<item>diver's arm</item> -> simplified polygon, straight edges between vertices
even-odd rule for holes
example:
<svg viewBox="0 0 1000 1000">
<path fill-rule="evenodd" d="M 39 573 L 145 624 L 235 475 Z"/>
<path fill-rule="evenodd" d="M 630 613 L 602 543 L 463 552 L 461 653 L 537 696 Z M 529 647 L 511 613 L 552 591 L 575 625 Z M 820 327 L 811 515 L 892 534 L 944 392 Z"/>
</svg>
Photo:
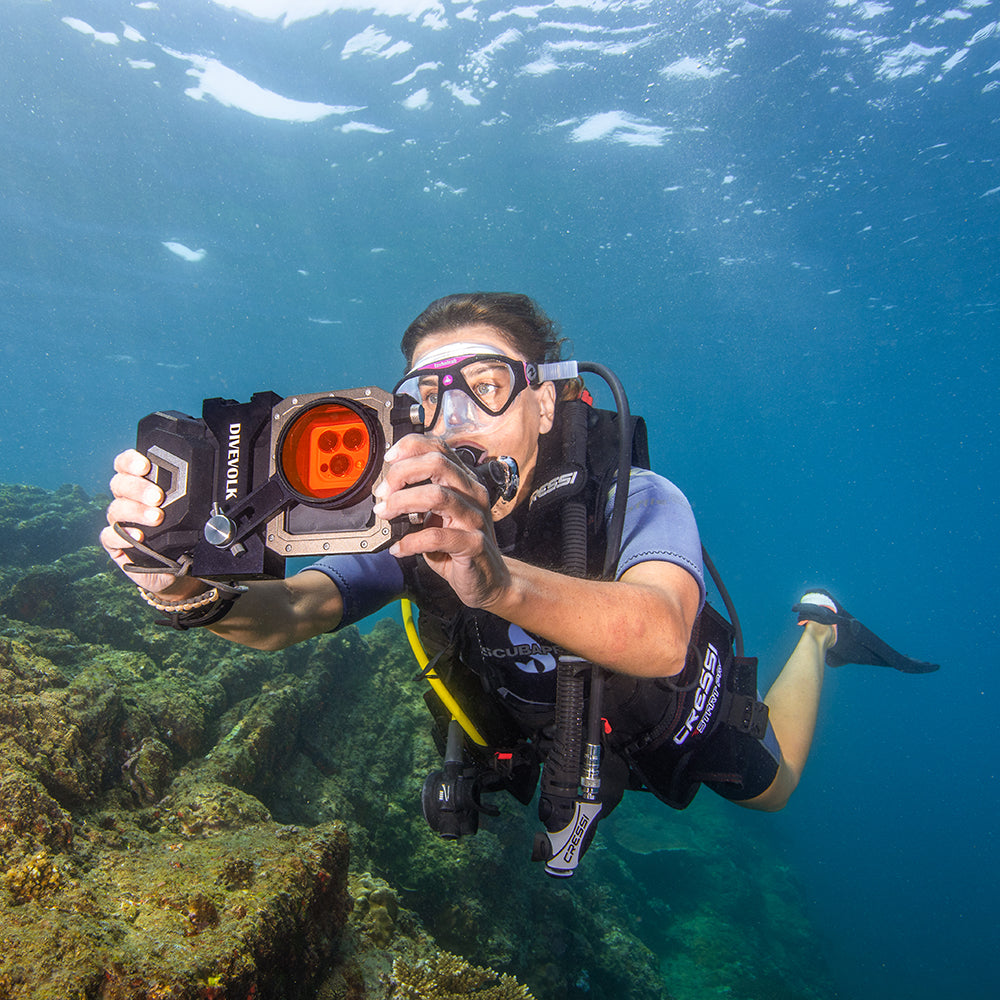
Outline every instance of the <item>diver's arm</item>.
<svg viewBox="0 0 1000 1000">
<path fill-rule="evenodd" d="M 597 581 L 575 578 L 504 557 L 498 549 L 486 492 L 439 442 L 414 435 L 397 443 L 387 454 L 386 478 L 375 494 L 380 499 L 375 512 L 390 518 L 412 513 L 424 514 L 424 528 L 406 535 L 388 550 L 398 557 L 421 555 L 429 566 L 442 576 L 465 606 L 487 610 L 582 657 L 616 671 L 645 676 L 671 676 L 681 671 L 701 596 L 699 583 L 687 569 L 667 561 L 644 561 L 631 566 L 618 581 Z"/>
<path fill-rule="evenodd" d="M 260 650 L 278 650 L 336 628 L 343 615 L 343 600 L 335 584 L 324 574 L 304 571 L 284 580 L 252 582 L 224 618 L 209 628 L 216 634 L 228 640 Z"/>
<path fill-rule="evenodd" d="M 646 561 L 630 567 L 618 581 L 599 581 L 576 578 L 525 563 L 476 548 L 484 535 L 472 531 L 466 535 L 473 550 L 431 551 L 433 527 L 404 537 L 398 548 L 408 552 L 422 550 L 426 561 L 442 574 L 466 605 L 484 609 L 585 659 L 613 671 L 639 676 L 656 677 L 674 676 L 683 669 L 691 633 L 702 596 L 698 582 L 686 568 L 664 561 Z"/>
<path fill-rule="evenodd" d="M 255 649 L 274 651 L 334 629 L 341 621 L 343 610 L 341 594 L 334 583 L 324 574 L 304 572 L 283 580 L 253 581 L 221 620 L 208 629 L 223 638 Z M 210 588 L 201 580 L 187 579 L 194 593 L 176 600 L 180 605 Z M 161 594 L 156 595 L 164 607 L 168 607 L 175 599 Z"/>
<path fill-rule="evenodd" d="M 566 576 L 515 560 L 504 559 L 508 577 L 505 585 L 496 590 L 496 596 L 481 607 L 586 659 L 614 671 L 641 676 L 673 676 L 683 668 L 691 631 L 700 603 L 700 590 L 696 580 L 686 569 L 668 562 L 645 562 L 634 565 L 617 581 L 595 581 Z"/>
</svg>

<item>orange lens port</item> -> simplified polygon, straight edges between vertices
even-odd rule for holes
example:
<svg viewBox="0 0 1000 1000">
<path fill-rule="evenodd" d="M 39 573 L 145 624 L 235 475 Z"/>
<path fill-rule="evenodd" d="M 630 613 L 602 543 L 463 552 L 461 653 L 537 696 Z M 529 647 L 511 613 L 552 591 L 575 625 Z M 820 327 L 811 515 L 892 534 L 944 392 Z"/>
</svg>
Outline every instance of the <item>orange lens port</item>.
<svg viewBox="0 0 1000 1000">
<path fill-rule="evenodd" d="M 335 402 L 322 402 L 306 409 L 289 424 L 284 433 L 278 456 L 279 468 L 287 484 L 298 494 L 307 500 L 328 501 L 352 489 L 364 476 L 370 465 L 372 449 L 371 433 L 364 419 L 348 406 Z"/>
</svg>

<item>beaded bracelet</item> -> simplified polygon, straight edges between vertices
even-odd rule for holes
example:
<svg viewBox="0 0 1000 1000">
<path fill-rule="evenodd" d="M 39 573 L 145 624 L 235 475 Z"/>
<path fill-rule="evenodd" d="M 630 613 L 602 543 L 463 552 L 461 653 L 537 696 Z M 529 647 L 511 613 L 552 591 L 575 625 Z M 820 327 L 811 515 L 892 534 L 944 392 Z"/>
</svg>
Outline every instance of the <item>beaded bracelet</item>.
<svg viewBox="0 0 1000 1000">
<path fill-rule="evenodd" d="M 220 597 L 219 589 L 214 587 L 198 598 L 183 603 L 175 602 L 162 603 L 156 595 L 139 586 L 140 594 L 145 602 L 154 609 L 164 613 L 183 613 L 192 611 L 218 601 Z"/>
<path fill-rule="evenodd" d="M 190 601 L 165 603 L 157 599 L 157 596 L 139 587 L 140 593 L 144 601 L 156 610 L 168 615 L 168 618 L 158 620 L 155 624 L 167 626 L 183 631 L 193 628 L 209 626 L 221 620 L 231 609 L 237 599 L 248 589 L 244 586 L 233 585 L 224 587 L 214 587 L 199 598 Z"/>
</svg>

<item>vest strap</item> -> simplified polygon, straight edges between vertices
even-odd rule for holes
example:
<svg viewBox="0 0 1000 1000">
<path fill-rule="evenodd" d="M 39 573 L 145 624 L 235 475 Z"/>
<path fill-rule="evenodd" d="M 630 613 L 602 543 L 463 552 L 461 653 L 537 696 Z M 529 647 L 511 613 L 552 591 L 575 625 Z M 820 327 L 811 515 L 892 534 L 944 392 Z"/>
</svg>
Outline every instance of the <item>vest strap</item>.
<svg viewBox="0 0 1000 1000">
<path fill-rule="evenodd" d="M 763 738 L 766 733 L 769 715 L 769 709 L 767 705 L 753 697 L 745 695 L 735 695 L 732 699 L 728 715 L 724 721 L 730 727 L 740 732 L 747 733 L 759 740 Z"/>
</svg>

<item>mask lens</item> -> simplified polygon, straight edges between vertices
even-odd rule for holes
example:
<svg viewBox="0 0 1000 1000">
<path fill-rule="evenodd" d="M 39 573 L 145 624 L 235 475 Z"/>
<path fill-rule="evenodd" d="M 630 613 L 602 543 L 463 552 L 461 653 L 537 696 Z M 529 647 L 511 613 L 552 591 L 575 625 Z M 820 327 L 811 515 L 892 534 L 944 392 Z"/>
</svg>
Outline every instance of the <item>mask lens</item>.
<svg viewBox="0 0 1000 1000">
<path fill-rule="evenodd" d="M 348 492 L 364 479 L 371 466 L 372 454 L 372 435 L 363 417 L 349 407 L 337 402 L 323 402 L 304 410 L 286 427 L 278 452 L 279 472 L 293 491 L 307 501 L 328 501 Z"/>
<path fill-rule="evenodd" d="M 461 374 L 472 397 L 477 404 L 492 414 L 497 414 L 506 406 L 512 397 L 514 386 L 514 373 L 507 363 L 494 360 L 474 360 L 465 365 L 461 370 Z"/>
</svg>

